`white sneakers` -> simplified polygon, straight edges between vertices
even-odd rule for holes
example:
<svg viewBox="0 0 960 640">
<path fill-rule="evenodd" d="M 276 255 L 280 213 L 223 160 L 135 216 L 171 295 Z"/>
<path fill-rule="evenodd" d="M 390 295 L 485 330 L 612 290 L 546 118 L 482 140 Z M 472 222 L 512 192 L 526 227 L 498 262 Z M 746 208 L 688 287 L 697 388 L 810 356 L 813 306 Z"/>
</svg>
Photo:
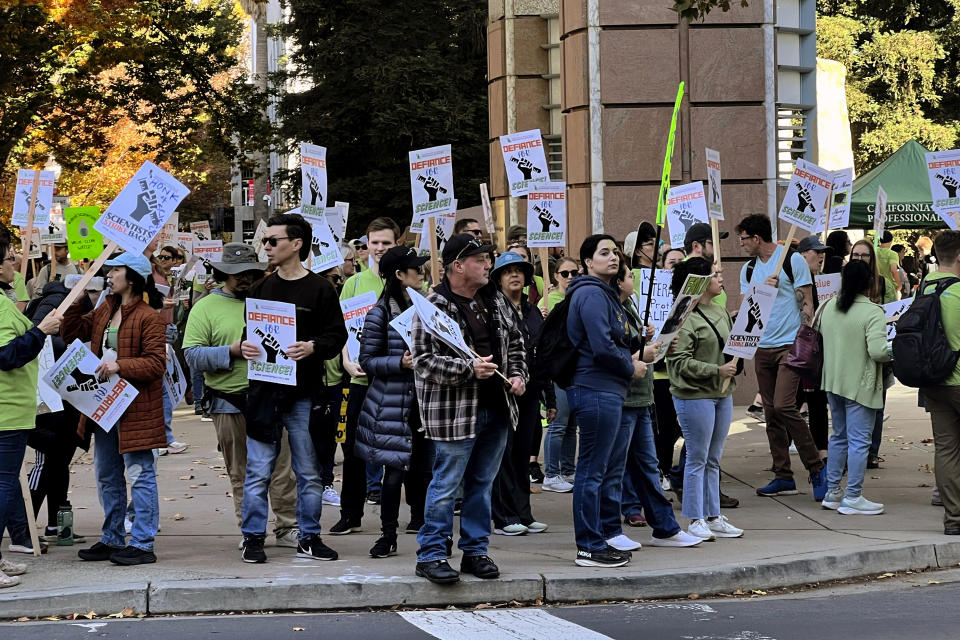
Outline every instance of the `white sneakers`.
<svg viewBox="0 0 960 640">
<path fill-rule="evenodd" d="M 707 520 L 706 522 L 709 529 L 716 537 L 731 538 L 735 538 L 743 536 L 744 531 L 730 524 L 726 516 L 721 515 L 714 520 Z"/>
<path fill-rule="evenodd" d="M 716 541 L 716 536 L 710 529 L 705 519 L 695 519 L 697 520 L 692 520 L 688 528 L 688 533 L 691 535 L 706 541 Z"/>
<path fill-rule="evenodd" d="M 633 551 L 641 548 L 642 544 L 630 538 L 623 534 L 622 534 L 606 540 L 608 545 L 619 551 Z"/>
<path fill-rule="evenodd" d="M 494 533 L 498 535 L 512 536 L 523 535 L 529 532 L 528 527 L 518 523 L 504 526 L 503 528 L 495 528 Z"/>
<path fill-rule="evenodd" d="M 541 490 L 562 493 L 572 492 L 573 488 L 573 484 L 566 481 L 560 476 L 546 476 L 543 481 Z"/>
<path fill-rule="evenodd" d="M 285 534 L 276 537 L 276 546 L 280 547 L 297 548 L 299 541 L 299 530 L 295 528 L 288 530 Z"/>
<path fill-rule="evenodd" d="M 176 441 L 168 444 L 166 448 L 169 454 L 180 454 L 187 450 L 188 446 L 187 444 Z"/>
<path fill-rule="evenodd" d="M 538 521 L 535 521 L 525 526 L 527 527 L 528 533 L 532 534 L 541 533 L 547 530 L 549 525 Z"/>
<path fill-rule="evenodd" d="M 13 587 L 21 583 L 19 576 L 25 574 L 27 570 L 27 564 L 15 563 L 5 559 L 0 559 L 0 588 Z"/>
<path fill-rule="evenodd" d="M 838 513 L 846 515 L 878 515 L 883 513 L 884 509 L 884 504 L 872 502 L 861 495 L 854 499 L 844 498 L 841 502 L 837 509 Z"/>
<path fill-rule="evenodd" d="M 689 534 L 681 530 L 677 533 L 667 538 L 659 538 L 651 536 L 648 545 L 658 547 L 690 547 L 695 546 L 701 543 L 703 539 Z"/>
<path fill-rule="evenodd" d="M 333 506 L 337 507 L 341 506 L 341 500 L 339 495 L 332 485 L 323 486 L 322 500 L 322 504 L 328 506 Z"/>
<path fill-rule="evenodd" d="M 839 507 L 844 497 L 844 493 L 840 488 L 833 490 L 828 490 L 824 498 L 821 503 L 822 508 L 826 509 L 835 510 Z"/>
</svg>

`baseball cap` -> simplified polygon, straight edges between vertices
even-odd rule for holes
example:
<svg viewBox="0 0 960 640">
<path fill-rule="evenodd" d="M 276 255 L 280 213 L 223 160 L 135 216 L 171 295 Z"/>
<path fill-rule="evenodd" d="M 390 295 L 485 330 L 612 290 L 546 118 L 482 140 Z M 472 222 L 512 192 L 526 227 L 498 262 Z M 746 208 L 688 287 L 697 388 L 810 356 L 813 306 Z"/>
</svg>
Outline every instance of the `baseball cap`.
<svg viewBox="0 0 960 640">
<path fill-rule="evenodd" d="M 827 247 L 823 245 L 816 235 L 811 235 L 800 240 L 796 250 L 801 253 L 809 250 L 822 251 L 826 251 Z"/>
<path fill-rule="evenodd" d="M 137 254 L 126 252 L 113 257 L 103 264 L 108 267 L 122 266 L 129 267 L 144 278 L 148 278 L 152 273 L 152 266 L 149 260 L 142 254 Z"/>
<path fill-rule="evenodd" d="M 694 241 L 702 244 L 709 240 L 712 241 L 712 230 L 710 225 L 705 223 L 700 222 L 692 225 L 684 237 L 684 247 L 690 247 Z M 725 231 L 720 231 L 718 237 L 723 240 L 728 237 L 729 233 Z"/>
<path fill-rule="evenodd" d="M 222 260 L 211 264 L 213 268 L 227 275 L 235 275 L 243 272 L 256 270 L 261 271 L 266 271 L 267 263 L 263 263 L 258 261 L 256 249 L 244 243 L 228 243 L 223 246 L 222 255 Z"/>
<path fill-rule="evenodd" d="M 456 234 L 446 242 L 442 252 L 442 260 L 444 265 L 448 265 L 456 260 L 483 253 L 493 253 L 495 249 L 492 244 L 483 244 L 481 240 L 470 233 Z"/>
<path fill-rule="evenodd" d="M 499 271 L 504 268 L 511 265 L 519 266 L 524 275 L 525 281 L 528 285 L 533 284 L 534 267 L 519 254 L 511 251 L 507 251 L 498 257 L 492 270 L 490 276 L 493 280 L 499 278 Z"/>
<path fill-rule="evenodd" d="M 385 278 L 391 274 L 398 270 L 402 271 L 413 268 L 419 268 L 430 259 L 429 255 L 425 256 L 418 256 L 417 250 L 413 248 L 402 246 L 394 246 L 387 251 L 381 258 L 380 263 L 380 275 Z"/>
</svg>

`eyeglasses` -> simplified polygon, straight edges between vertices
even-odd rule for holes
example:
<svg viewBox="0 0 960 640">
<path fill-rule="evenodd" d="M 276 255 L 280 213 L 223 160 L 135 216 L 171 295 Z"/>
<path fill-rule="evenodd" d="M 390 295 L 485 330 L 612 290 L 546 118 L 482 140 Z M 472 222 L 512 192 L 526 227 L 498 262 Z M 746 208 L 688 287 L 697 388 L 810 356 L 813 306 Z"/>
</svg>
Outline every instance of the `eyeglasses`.
<svg viewBox="0 0 960 640">
<path fill-rule="evenodd" d="M 556 272 L 556 274 L 564 278 L 574 277 L 580 275 L 579 270 L 561 270 Z"/>
<path fill-rule="evenodd" d="M 851 259 L 853 259 L 865 261 L 869 261 L 871 257 L 871 253 L 851 253 Z"/>
<path fill-rule="evenodd" d="M 289 240 L 293 238 L 287 237 L 273 236 L 275 237 L 263 237 L 261 242 L 265 245 L 268 245 L 272 247 L 276 247 L 279 240 L 285 240 L 283 239 Z"/>
<path fill-rule="evenodd" d="M 473 230 L 464 230 L 464 233 L 469 233 L 474 235 L 478 238 L 482 236 L 483 231 L 479 229 L 475 229 Z"/>
<path fill-rule="evenodd" d="M 756 236 L 753 235 L 748 235 L 744 236 L 738 236 L 738 240 L 740 244 L 742 244 L 746 241 Z"/>
</svg>

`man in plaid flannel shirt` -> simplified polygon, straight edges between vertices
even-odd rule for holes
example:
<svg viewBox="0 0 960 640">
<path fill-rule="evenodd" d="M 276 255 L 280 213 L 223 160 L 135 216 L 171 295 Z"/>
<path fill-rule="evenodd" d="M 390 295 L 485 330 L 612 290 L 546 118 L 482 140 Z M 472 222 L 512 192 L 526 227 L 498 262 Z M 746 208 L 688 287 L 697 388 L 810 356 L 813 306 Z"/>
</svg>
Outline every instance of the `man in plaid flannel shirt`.
<svg viewBox="0 0 960 640">
<path fill-rule="evenodd" d="M 452 541 L 454 506 L 459 486 L 464 483 L 459 546 L 463 554 L 460 570 L 484 578 L 497 578 L 500 570 L 486 554 L 491 527 L 491 488 L 503 455 L 508 429 L 516 428 L 518 414 L 515 396 L 523 395 L 528 377 L 523 339 L 516 317 L 503 295 L 489 282 L 493 248 L 470 234 L 459 234 L 447 241 L 442 253 L 446 276 L 427 299 L 459 324 L 466 342 L 476 354 L 471 360 L 428 332 L 417 315 L 412 326 L 414 370 L 417 396 L 426 437 L 434 442 L 433 478 L 427 492 L 425 522 L 418 535 L 419 548 L 416 574 L 440 585 L 458 582 L 460 574 L 448 564 L 448 545 Z"/>
</svg>

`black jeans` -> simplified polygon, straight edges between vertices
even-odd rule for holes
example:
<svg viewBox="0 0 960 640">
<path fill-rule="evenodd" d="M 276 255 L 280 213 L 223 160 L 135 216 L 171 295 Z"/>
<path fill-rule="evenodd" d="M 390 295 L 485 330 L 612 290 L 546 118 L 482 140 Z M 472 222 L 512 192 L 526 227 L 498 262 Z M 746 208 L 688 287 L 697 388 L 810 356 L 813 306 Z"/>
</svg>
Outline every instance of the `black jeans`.
<svg viewBox="0 0 960 640">
<path fill-rule="evenodd" d="M 352 526 L 359 526 L 362 519 L 366 495 L 366 461 L 355 455 L 354 448 L 356 438 L 358 419 L 368 389 L 368 385 L 350 384 L 346 420 L 346 441 L 343 445 L 344 458 L 342 476 L 341 505 L 341 517 L 347 519 Z"/>
<path fill-rule="evenodd" d="M 656 409 L 654 418 L 654 431 L 656 451 L 660 469 L 663 475 L 669 476 L 673 465 L 673 459 L 675 444 L 680 437 L 681 433 L 672 396 L 669 389 L 670 383 L 669 379 L 654 379 L 654 400 Z"/>
<path fill-rule="evenodd" d="M 324 387 L 319 398 L 315 399 L 313 405 L 309 430 L 316 453 L 319 473 L 322 485 L 325 487 L 333 485 L 336 447 L 336 431 L 339 420 L 343 387 L 341 383 L 333 386 Z"/>
<path fill-rule="evenodd" d="M 539 396 L 529 392 L 517 398 L 519 412 L 517 430 L 508 430 L 506 446 L 499 470 L 493 484 L 492 501 L 492 517 L 496 528 L 518 523 L 527 525 L 535 521 L 531 513 L 530 502 L 529 461 L 535 427 L 540 421 Z"/>
</svg>

